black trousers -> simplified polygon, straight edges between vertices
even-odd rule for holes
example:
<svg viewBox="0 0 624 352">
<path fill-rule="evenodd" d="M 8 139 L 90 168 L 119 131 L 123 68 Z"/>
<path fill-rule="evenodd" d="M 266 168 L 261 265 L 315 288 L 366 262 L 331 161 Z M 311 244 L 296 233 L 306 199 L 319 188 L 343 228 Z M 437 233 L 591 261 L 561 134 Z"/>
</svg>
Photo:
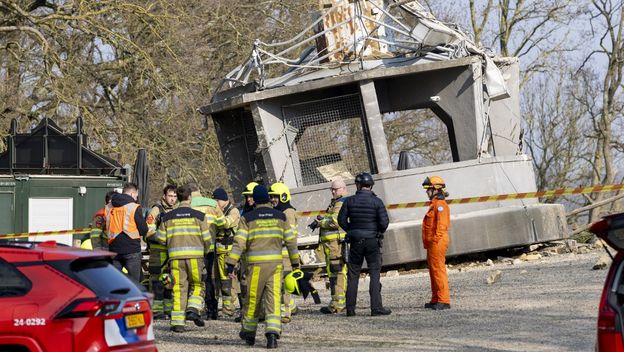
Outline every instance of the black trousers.
<svg viewBox="0 0 624 352">
<path fill-rule="evenodd" d="M 214 264 L 215 256 L 215 252 L 213 251 L 204 256 L 204 260 L 206 269 L 205 286 L 205 301 L 206 311 L 210 312 L 218 309 L 218 302 L 216 298 L 215 287 L 215 281 L 213 275 Z"/>
<path fill-rule="evenodd" d="M 360 272 L 365 258 L 368 267 L 370 278 L 369 290 L 371 305 L 371 310 L 381 309 L 383 307 L 382 303 L 380 278 L 381 262 L 382 257 L 379 243 L 377 238 L 359 240 L 351 241 L 349 254 L 347 288 L 346 295 L 346 306 L 347 310 L 351 311 L 355 310 Z"/>
</svg>

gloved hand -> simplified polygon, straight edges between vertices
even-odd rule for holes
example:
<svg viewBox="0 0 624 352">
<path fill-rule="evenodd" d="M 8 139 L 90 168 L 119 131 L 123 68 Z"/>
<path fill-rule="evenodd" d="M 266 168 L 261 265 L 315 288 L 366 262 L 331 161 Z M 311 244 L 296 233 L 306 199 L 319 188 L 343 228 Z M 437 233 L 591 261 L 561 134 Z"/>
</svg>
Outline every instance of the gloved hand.
<svg viewBox="0 0 624 352">
<path fill-rule="evenodd" d="M 317 228 L 319 227 L 319 222 L 316 220 L 314 220 L 314 221 L 307 225 L 307 227 L 311 229 L 313 231 Z"/>
<path fill-rule="evenodd" d="M 323 219 L 323 216 L 319 215 L 318 214 L 316 218 L 319 222 L 320 221 Z"/>
<path fill-rule="evenodd" d="M 229 278 L 233 279 L 236 277 L 235 270 L 235 266 L 230 264 L 226 264 L 226 272 Z"/>
</svg>

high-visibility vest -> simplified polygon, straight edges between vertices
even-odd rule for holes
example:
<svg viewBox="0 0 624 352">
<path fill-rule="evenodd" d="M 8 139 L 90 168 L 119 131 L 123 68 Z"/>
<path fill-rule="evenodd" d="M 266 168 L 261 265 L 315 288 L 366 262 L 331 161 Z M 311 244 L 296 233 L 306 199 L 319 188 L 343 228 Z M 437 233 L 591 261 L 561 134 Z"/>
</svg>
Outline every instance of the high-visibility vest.
<svg viewBox="0 0 624 352">
<path fill-rule="evenodd" d="M 133 239 L 139 239 L 140 235 L 136 224 L 134 220 L 135 213 L 139 205 L 136 203 L 129 203 L 120 207 L 114 207 L 106 210 L 106 224 L 108 243 L 110 244 L 120 233 L 124 233 Z"/>
</svg>

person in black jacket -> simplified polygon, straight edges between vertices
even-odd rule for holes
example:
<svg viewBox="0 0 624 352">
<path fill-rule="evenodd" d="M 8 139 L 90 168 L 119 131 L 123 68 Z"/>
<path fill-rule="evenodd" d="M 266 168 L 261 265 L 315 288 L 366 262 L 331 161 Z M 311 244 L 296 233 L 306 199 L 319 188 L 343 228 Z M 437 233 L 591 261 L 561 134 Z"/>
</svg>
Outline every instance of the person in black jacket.
<svg viewBox="0 0 624 352">
<path fill-rule="evenodd" d="M 345 200 L 338 216 L 339 226 L 347 232 L 346 239 L 350 246 L 348 265 L 348 273 L 346 299 L 347 316 L 354 316 L 356 303 L 359 277 L 364 259 L 366 259 L 370 277 L 370 283 L 369 290 L 371 302 L 371 315 L 374 316 L 391 314 L 391 310 L 383 307 L 382 303 L 380 278 L 381 262 L 381 250 L 383 235 L 389 224 L 389 219 L 383 201 L 372 192 L 374 181 L 369 173 L 360 173 L 355 179 L 357 190 L 356 194 Z"/>
<path fill-rule="evenodd" d="M 122 194 L 113 194 L 111 202 L 112 207 L 106 209 L 106 231 L 108 242 L 108 250 L 117 254 L 113 259 L 113 265 L 121 271 L 123 266 L 127 269 L 128 275 L 138 282 L 141 280 L 141 261 L 142 257 L 141 250 L 141 238 L 144 238 L 148 231 L 148 227 L 141 208 L 137 202 L 139 194 L 138 187 L 135 183 L 128 183 L 124 185 Z"/>
</svg>

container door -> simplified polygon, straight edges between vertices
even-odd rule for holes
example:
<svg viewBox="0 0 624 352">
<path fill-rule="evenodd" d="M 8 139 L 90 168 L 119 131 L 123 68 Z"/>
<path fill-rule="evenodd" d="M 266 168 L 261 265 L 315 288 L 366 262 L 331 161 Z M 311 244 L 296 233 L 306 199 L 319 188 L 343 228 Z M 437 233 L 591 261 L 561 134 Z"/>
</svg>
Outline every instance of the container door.
<svg viewBox="0 0 624 352">
<path fill-rule="evenodd" d="M 14 193 L 9 191 L 0 191 L 0 234 L 13 233 L 15 229 L 14 224 Z"/>
<path fill-rule="evenodd" d="M 73 198 L 29 198 L 28 231 L 32 232 L 69 230 L 73 229 Z M 55 240 L 60 243 L 72 246 L 72 234 L 66 234 L 64 235 L 31 236 L 29 239 L 32 241 L 42 241 Z"/>
</svg>

